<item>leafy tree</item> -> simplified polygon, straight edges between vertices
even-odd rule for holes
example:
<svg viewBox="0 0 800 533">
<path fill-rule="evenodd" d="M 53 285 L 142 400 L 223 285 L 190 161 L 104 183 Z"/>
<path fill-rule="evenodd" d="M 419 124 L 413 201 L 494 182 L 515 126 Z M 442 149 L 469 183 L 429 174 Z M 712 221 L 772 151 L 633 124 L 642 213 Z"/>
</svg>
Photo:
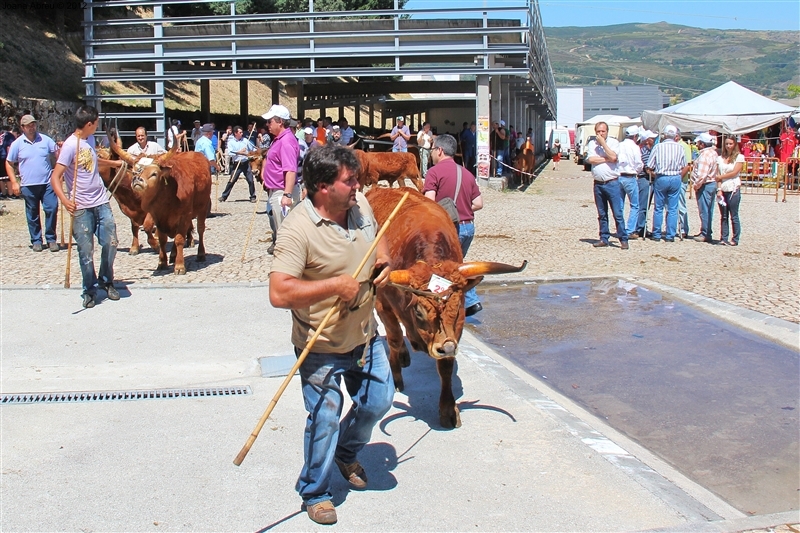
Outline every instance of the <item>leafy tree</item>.
<svg viewBox="0 0 800 533">
<path fill-rule="evenodd" d="M 308 0 L 236 0 L 236 14 L 281 13 L 308 12 Z M 347 11 L 385 9 L 392 9 L 394 5 L 394 0 L 314 0 L 314 10 L 319 12 L 332 11 Z M 164 7 L 165 14 L 172 17 L 185 16 L 201 16 L 226 15 L 230 13 L 230 4 L 226 2 L 199 3 L 185 2 L 186 3 L 168 5 Z M 402 9 L 407 0 L 400 0 L 399 4 Z"/>
<path fill-rule="evenodd" d="M 787 87 L 787 93 L 788 91 L 789 98 L 794 98 L 798 96 L 800 96 L 800 85 L 794 84 L 789 84 Z"/>
<path fill-rule="evenodd" d="M 327 11 L 352 11 L 361 10 L 394 9 L 394 0 L 315 0 L 314 5 L 314 10 L 322 12 Z M 279 12 L 304 12 L 308 10 L 308 0 L 276 0 L 276 5 Z M 407 0 L 400 0 L 399 7 L 402 8 L 405 4 Z"/>
</svg>

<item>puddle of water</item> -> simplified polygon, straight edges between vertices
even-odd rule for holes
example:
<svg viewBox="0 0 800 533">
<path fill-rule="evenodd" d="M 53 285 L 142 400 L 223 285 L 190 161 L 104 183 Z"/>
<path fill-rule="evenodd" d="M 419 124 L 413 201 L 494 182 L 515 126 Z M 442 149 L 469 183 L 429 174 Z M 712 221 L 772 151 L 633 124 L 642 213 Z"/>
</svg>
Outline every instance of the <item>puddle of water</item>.
<svg viewBox="0 0 800 533">
<path fill-rule="evenodd" d="M 800 409 L 800 358 L 797 352 L 763 339 L 694 308 L 637 285 L 614 279 L 482 287 L 483 312 L 466 321 L 471 330 L 503 355 L 673 465 L 677 469 L 745 513 L 764 514 L 798 509 L 800 484 Z"/>
</svg>

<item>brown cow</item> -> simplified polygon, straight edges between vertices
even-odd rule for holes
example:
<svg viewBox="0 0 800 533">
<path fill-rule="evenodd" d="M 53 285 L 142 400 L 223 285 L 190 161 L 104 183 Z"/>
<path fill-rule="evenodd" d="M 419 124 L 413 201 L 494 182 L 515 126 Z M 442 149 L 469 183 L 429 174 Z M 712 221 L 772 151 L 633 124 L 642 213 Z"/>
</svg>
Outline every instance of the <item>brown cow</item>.
<svg viewBox="0 0 800 533">
<path fill-rule="evenodd" d="M 156 225 L 159 244 L 159 255 L 158 270 L 168 268 L 166 249 L 168 237 L 175 239 L 169 258 L 169 262 L 174 262 L 174 272 L 179 275 L 186 273 L 183 250 L 187 242 L 187 235 L 191 235 L 192 219 L 197 218 L 198 244 L 196 261 L 200 262 L 205 261 L 204 234 L 206 217 L 210 208 L 211 176 L 208 160 L 199 152 L 188 152 L 176 153 L 178 143 L 175 143 L 172 149 L 134 175 L 132 182 L 132 189 L 141 195 L 142 206 L 151 216 Z M 122 159 L 127 161 L 133 158 L 111 142 L 112 150 Z"/>
<path fill-rule="evenodd" d="M 133 238 L 128 254 L 136 255 L 140 252 L 139 233 L 140 226 L 147 235 L 147 241 L 153 250 L 158 249 L 158 242 L 154 235 L 155 228 L 152 217 L 148 215 L 142 207 L 139 195 L 132 190 L 131 183 L 132 176 L 129 167 L 125 176 L 116 176 L 121 167 L 121 161 L 112 159 L 110 149 L 98 149 L 98 171 L 105 185 L 116 199 L 122 213 L 130 219 Z"/>
<path fill-rule="evenodd" d="M 410 365 L 410 356 L 404 340 L 400 324 L 404 327 L 413 350 L 426 353 L 436 360 L 441 383 L 439 406 L 440 424 L 446 428 L 460 427 L 461 423 L 452 388 L 454 364 L 465 318 L 464 293 L 482 280 L 484 275 L 521 272 L 526 266 L 527 262 L 518 267 L 501 263 L 476 262 L 464 263 L 458 235 L 450 218 L 442 207 L 412 189 L 374 188 L 366 195 L 380 224 L 385 222 L 405 191 L 412 191 L 386 233 L 390 250 L 392 272 L 390 278 L 390 284 L 377 290 L 376 309 L 385 327 L 390 353 L 389 357 L 396 390 L 403 391 L 402 368 Z M 427 289 L 433 273 L 453 283 L 445 292 L 434 294 Z"/>
<path fill-rule="evenodd" d="M 533 146 L 528 138 L 515 158 L 513 166 L 515 170 L 520 173 L 521 179 L 521 183 L 527 185 L 533 182 L 533 175 L 535 164 L 535 158 Z"/>
<path fill-rule="evenodd" d="M 388 180 L 390 187 L 396 180 L 402 187 L 404 178 L 410 178 L 420 192 L 423 188 L 423 182 L 416 158 L 412 153 L 404 152 L 365 152 L 361 150 L 354 150 L 361 167 L 358 178 L 362 188 L 377 184 L 379 180 Z"/>
<path fill-rule="evenodd" d="M 247 153 L 249 167 L 253 178 L 259 182 L 263 182 L 262 171 L 266 154 L 266 150 L 258 149 Z M 232 171 L 231 175 L 233 175 Z"/>
</svg>

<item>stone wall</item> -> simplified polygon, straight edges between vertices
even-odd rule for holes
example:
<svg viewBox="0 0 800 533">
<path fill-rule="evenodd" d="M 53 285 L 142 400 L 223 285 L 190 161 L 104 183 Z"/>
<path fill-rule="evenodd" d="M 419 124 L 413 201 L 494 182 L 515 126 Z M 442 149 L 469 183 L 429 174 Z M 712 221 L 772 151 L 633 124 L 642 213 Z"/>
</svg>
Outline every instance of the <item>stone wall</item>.
<svg viewBox="0 0 800 533">
<path fill-rule="evenodd" d="M 75 128 L 73 120 L 75 111 L 81 106 L 82 102 L 71 102 L 20 98 L 14 99 L 0 98 L 0 126 L 7 126 L 11 127 L 19 125 L 19 119 L 26 114 L 32 114 L 38 121 L 38 131 L 52 137 L 55 141 L 63 140 L 74 132 Z"/>
</svg>

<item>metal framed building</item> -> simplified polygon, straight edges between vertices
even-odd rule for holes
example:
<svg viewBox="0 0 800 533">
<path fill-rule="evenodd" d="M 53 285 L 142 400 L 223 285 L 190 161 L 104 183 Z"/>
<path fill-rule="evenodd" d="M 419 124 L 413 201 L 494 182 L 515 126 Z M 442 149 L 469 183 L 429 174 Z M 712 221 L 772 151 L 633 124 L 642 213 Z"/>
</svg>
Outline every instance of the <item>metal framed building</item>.
<svg viewBox="0 0 800 533">
<path fill-rule="evenodd" d="M 235 15 L 236 0 L 229 0 L 230 15 L 209 17 L 165 17 L 164 6 L 185 1 L 87 0 L 84 12 L 85 83 L 87 101 L 102 111 L 104 101 L 137 100 L 150 103 L 145 112 L 134 110 L 110 115 L 142 121 L 163 141 L 166 119 L 164 82 L 172 79 L 200 82 L 201 113 L 209 112 L 209 80 L 240 80 L 240 114 L 247 115 L 247 80 L 272 80 L 274 101 L 278 80 L 290 85 L 297 96 L 297 115 L 302 117 L 306 110 L 338 107 L 342 105 L 381 106 L 391 112 L 406 112 L 408 104 L 392 99 L 392 94 L 417 93 L 474 95 L 475 119 L 479 128 L 479 154 L 482 134 L 488 135 L 489 119 L 530 126 L 542 133 L 544 121 L 556 116 L 556 90 L 548 55 L 537 0 L 507 0 L 491 7 L 400 9 L 396 0 L 394 9 L 344 12 L 315 12 L 313 0 L 308 0 L 308 12 L 248 15 Z M 112 81 L 145 83 L 151 89 L 145 94 L 104 94 L 103 83 Z M 149 16 L 133 18 L 109 18 L 109 8 L 133 7 Z M 403 81 L 404 76 L 445 75 L 457 76 L 457 81 Z M 444 98 L 422 102 L 420 112 L 451 104 Z M 543 135 L 535 135 L 535 141 L 542 142 Z"/>
</svg>

